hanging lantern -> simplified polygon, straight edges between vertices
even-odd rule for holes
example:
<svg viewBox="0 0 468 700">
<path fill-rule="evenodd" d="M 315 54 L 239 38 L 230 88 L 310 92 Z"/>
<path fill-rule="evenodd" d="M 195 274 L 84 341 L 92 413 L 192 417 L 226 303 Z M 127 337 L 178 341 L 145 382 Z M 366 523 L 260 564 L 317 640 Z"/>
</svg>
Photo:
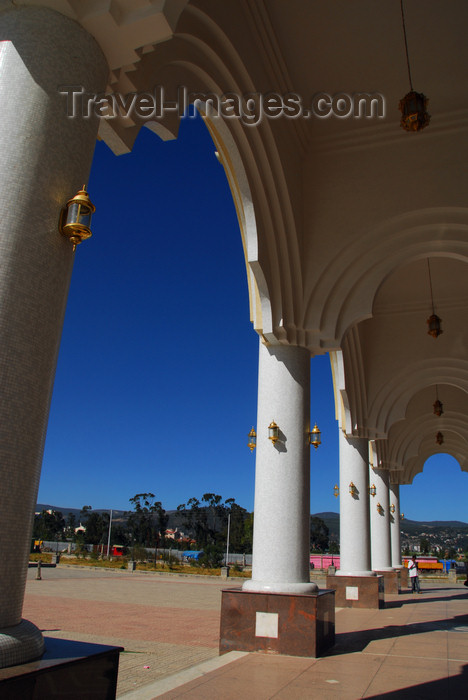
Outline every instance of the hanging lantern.
<svg viewBox="0 0 468 700">
<path fill-rule="evenodd" d="M 256 433 L 254 427 L 252 427 L 252 428 L 248 435 L 249 440 L 248 445 L 249 448 L 252 453 L 256 446 Z"/>
<path fill-rule="evenodd" d="M 424 94 L 416 92 L 413 88 L 407 38 L 403 4 L 403 0 L 400 0 L 401 15 L 404 40 L 405 45 L 406 59 L 410 89 L 410 92 L 405 95 L 399 102 L 399 108 L 402 114 L 400 122 L 400 126 L 407 131 L 412 132 L 420 131 L 428 125 L 430 120 L 430 116 L 427 111 L 427 107 L 428 99 Z"/>
<path fill-rule="evenodd" d="M 427 323 L 429 328 L 427 332 L 434 338 L 436 338 L 444 332 L 441 328 L 441 319 L 434 313 L 427 319 Z"/>
<path fill-rule="evenodd" d="M 399 108 L 402 113 L 400 122 L 400 126 L 407 131 L 415 132 L 420 131 L 428 125 L 430 121 L 430 116 L 427 111 L 428 98 L 422 93 L 418 93 L 412 90 L 401 99 L 399 103 Z"/>
<path fill-rule="evenodd" d="M 444 442 L 444 438 L 443 434 L 439 431 L 436 436 L 436 442 L 438 445 L 442 445 Z"/>
<path fill-rule="evenodd" d="M 433 411 L 436 416 L 440 417 L 443 413 L 443 406 L 442 402 L 438 399 L 437 398 L 433 405 Z"/>
</svg>

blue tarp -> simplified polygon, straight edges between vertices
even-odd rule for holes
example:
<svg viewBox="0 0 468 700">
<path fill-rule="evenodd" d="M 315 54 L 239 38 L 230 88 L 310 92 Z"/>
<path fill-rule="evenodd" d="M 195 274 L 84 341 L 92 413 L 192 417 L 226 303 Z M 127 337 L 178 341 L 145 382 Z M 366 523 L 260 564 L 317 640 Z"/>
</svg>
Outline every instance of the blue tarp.
<svg viewBox="0 0 468 700">
<path fill-rule="evenodd" d="M 183 553 L 183 557 L 195 559 L 199 560 L 198 559 L 205 553 L 202 551 L 184 551 Z"/>
</svg>

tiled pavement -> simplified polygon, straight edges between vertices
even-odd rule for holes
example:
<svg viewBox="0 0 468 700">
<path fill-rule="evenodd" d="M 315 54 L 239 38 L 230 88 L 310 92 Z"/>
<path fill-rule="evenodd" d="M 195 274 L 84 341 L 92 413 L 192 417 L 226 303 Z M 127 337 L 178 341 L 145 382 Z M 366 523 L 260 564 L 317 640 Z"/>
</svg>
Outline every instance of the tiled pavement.
<svg viewBox="0 0 468 700">
<path fill-rule="evenodd" d="M 321 699 L 379 698 L 457 700 L 468 698 L 468 589 L 461 585 L 425 584 L 422 595 L 387 596 L 388 606 L 383 610 L 336 609 L 336 646 L 329 654 L 318 659 L 235 653 L 218 658 L 220 591 L 226 584 L 214 579 L 164 577 L 137 573 L 76 570 L 59 567 L 55 569 L 43 569 L 43 581 L 34 581 L 35 570 L 30 570 L 23 615 L 44 630 L 44 635 L 125 646 L 126 651 L 120 657 L 118 696 L 124 700 L 149 700 L 155 697 L 167 699 L 202 700 L 314 698 Z"/>
</svg>

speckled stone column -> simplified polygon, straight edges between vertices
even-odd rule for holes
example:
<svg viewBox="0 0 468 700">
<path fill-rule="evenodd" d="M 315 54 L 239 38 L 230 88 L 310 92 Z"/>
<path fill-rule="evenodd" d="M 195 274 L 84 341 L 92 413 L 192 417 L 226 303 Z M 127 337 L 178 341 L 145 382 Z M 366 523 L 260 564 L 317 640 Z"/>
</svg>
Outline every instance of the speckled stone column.
<svg viewBox="0 0 468 700">
<path fill-rule="evenodd" d="M 0 14 L 0 373 L 0 511 L 2 539 L 0 575 L 0 666 L 17 665 L 40 655 L 43 645 L 42 636 L 35 626 L 21 619 L 33 516 L 36 500 L 55 368 L 74 255 L 71 243 L 57 231 L 60 208 L 87 181 L 98 127 L 97 119 L 67 118 L 64 97 L 59 94 L 59 85 L 81 85 L 92 93 L 104 90 L 108 71 L 103 54 L 93 38 L 76 23 L 58 13 L 42 8 L 27 8 L 13 5 Z"/>
<path fill-rule="evenodd" d="M 340 568 L 336 575 L 347 576 L 366 576 L 371 575 L 369 506 L 368 483 L 368 439 L 347 437 L 343 431 L 339 429 L 340 487 Z M 354 496 L 349 493 L 349 486 L 352 481 L 356 488 Z"/>
<path fill-rule="evenodd" d="M 390 483 L 389 490 L 389 495 L 390 505 L 394 504 L 394 512 L 390 511 L 390 524 L 391 546 L 391 562 L 393 568 L 403 568 L 401 557 L 400 519 L 400 510 L 399 495 L 400 491 L 398 483 Z"/>
<path fill-rule="evenodd" d="M 371 519 L 371 555 L 372 569 L 375 571 L 392 571 L 392 566 L 390 533 L 389 486 L 389 472 L 385 469 L 374 468 L 370 473 L 370 477 L 376 485 L 376 496 L 371 499 L 370 509 Z M 382 507 L 378 511 L 378 503 Z"/>
<path fill-rule="evenodd" d="M 260 342 L 255 503 L 252 580 L 245 582 L 243 590 L 277 593 L 309 593 L 317 590 L 317 585 L 309 582 L 309 528 L 310 486 L 308 433 L 310 417 L 310 356 L 307 349 L 290 346 L 267 346 Z M 275 446 L 268 438 L 268 426 L 273 420 L 278 425 L 280 438 Z"/>
</svg>

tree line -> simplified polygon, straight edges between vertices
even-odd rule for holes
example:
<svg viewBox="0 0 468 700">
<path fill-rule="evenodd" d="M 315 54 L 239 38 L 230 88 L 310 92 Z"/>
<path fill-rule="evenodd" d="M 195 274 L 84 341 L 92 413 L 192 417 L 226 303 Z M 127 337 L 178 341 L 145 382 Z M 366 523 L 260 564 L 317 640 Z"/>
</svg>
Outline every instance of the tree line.
<svg viewBox="0 0 468 700">
<path fill-rule="evenodd" d="M 200 498 L 191 498 L 184 504 L 179 505 L 175 514 L 179 529 L 183 531 L 189 542 L 166 538 L 169 515 L 152 492 L 135 494 L 129 501 L 133 509 L 126 512 L 123 519 L 111 523 L 111 544 L 118 544 L 128 548 L 137 546 L 149 548 L 196 549 L 202 550 L 213 549 L 225 551 L 229 523 L 230 550 L 241 553 L 252 552 L 253 515 L 230 498 L 224 500 L 219 494 L 207 493 Z M 110 513 L 93 511 L 91 506 L 85 504 L 80 512 L 78 520 L 72 512 L 65 516 L 59 511 L 44 511 L 34 516 L 33 539 L 49 541 L 70 541 L 80 544 L 107 544 L 109 533 Z M 81 531 L 76 529 L 80 524 L 85 528 Z"/>
<path fill-rule="evenodd" d="M 199 498 L 193 497 L 178 506 L 175 515 L 177 526 L 191 542 L 168 539 L 165 534 L 168 526 L 169 516 L 162 504 L 152 492 L 137 494 L 128 500 L 133 508 L 125 513 L 124 518 L 112 523 L 111 534 L 111 544 L 118 544 L 128 548 L 137 546 L 147 548 L 196 549 L 208 553 L 212 559 L 221 558 L 225 551 L 229 525 L 229 551 L 239 553 L 251 553 L 252 549 L 254 515 L 235 502 L 234 498 L 225 499 L 216 493 L 205 493 Z M 86 505 L 81 509 L 78 521 L 72 512 L 65 517 L 60 511 L 43 511 L 34 518 L 33 538 L 38 540 L 71 541 L 80 544 L 107 544 L 109 532 L 110 513 L 94 511 L 91 506 Z M 328 527 L 321 518 L 313 515 L 310 519 L 310 551 L 339 553 L 338 543 L 330 541 Z M 74 532 L 80 523 L 85 527 L 84 531 Z"/>
</svg>

